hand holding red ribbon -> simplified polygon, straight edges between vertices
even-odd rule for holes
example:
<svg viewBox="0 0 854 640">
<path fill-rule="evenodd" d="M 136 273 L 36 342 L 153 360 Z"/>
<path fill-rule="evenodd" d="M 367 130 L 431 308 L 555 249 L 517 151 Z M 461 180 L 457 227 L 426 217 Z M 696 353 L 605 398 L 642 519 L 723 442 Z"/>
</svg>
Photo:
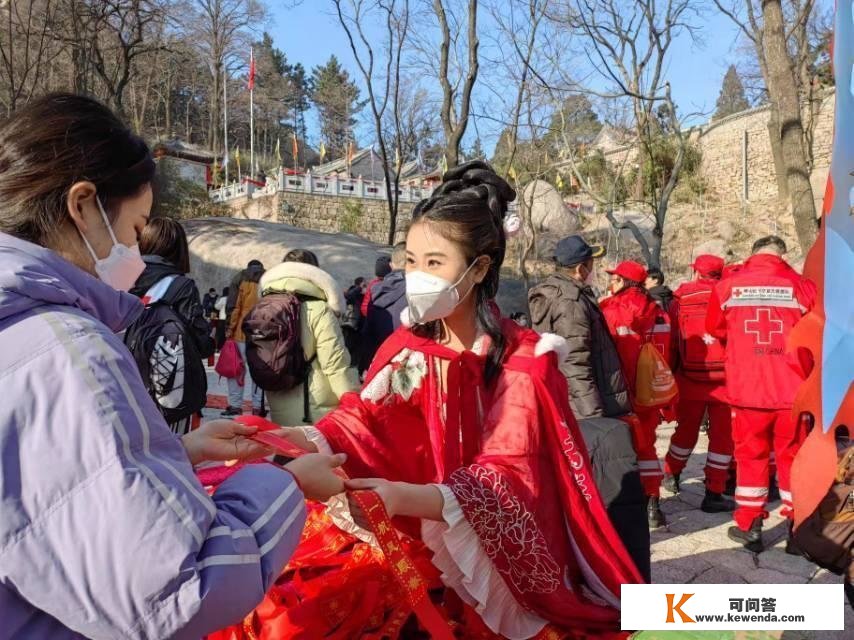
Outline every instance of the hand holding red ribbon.
<svg viewBox="0 0 854 640">
<path fill-rule="evenodd" d="M 449 625 L 429 598 L 426 582 L 413 561 L 405 551 L 399 533 L 392 523 L 382 500 L 375 491 L 360 490 L 347 492 L 350 498 L 358 504 L 379 544 L 398 583 L 407 596 L 407 600 L 421 623 L 434 640 L 454 640 Z M 280 426 L 257 416 L 241 416 L 235 420 L 244 425 L 257 427 L 257 432 L 249 437 L 274 449 L 286 457 L 296 458 L 317 454 L 309 454 L 275 432 L 281 430 Z M 340 475 L 346 479 L 346 474 L 339 470 Z"/>
</svg>

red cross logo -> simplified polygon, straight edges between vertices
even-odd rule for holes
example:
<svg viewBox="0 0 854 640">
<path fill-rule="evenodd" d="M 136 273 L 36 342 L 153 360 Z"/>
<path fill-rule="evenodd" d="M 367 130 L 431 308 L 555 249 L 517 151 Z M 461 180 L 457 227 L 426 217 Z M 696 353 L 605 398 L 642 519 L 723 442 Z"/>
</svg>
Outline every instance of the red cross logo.
<svg viewBox="0 0 854 640">
<path fill-rule="evenodd" d="M 745 321 L 744 328 L 746 334 L 751 334 L 756 336 L 756 344 L 761 345 L 767 345 L 772 343 L 774 335 L 783 335 L 783 324 L 782 320 L 776 320 L 771 318 L 771 309 L 759 308 L 755 319 Z"/>
</svg>

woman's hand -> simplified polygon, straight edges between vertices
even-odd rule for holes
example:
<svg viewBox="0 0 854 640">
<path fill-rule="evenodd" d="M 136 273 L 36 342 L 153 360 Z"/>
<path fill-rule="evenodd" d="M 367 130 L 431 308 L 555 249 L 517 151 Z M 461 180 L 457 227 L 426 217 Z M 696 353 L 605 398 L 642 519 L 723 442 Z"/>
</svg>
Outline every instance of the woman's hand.
<svg viewBox="0 0 854 640">
<path fill-rule="evenodd" d="M 248 438 L 258 432 L 256 427 L 244 425 L 230 420 L 218 419 L 203 423 L 199 428 L 182 436 L 182 441 L 192 464 L 196 465 L 204 461 L 245 461 L 273 455 L 274 450 L 267 446 L 256 442 Z M 283 435 L 276 431 L 272 431 L 277 435 Z"/>
<path fill-rule="evenodd" d="M 406 516 L 438 521 L 443 519 L 444 500 L 441 491 L 435 486 L 429 484 L 425 485 L 400 482 L 394 482 L 379 478 L 345 480 L 346 490 L 370 490 L 376 492 L 385 505 L 389 517 Z M 364 513 L 357 503 L 350 496 L 349 501 L 350 511 L 357 525 L 370 531 L 370 526 Z"/>
<path fill-rule="evenodd" d="M 304 430 L 298 427 L 282 427 L 280 430 L 273 432 L 287 440 L 296 447 L 310 453 L 315 453 L 319 451 L 316 444 L 310 441 L 305 434 Z"/>
<path fill-rule="evenodd" d="M 306 454 L 288 463 L 285 468 L 293 474 L 300 486 L 306 499 L 324 502 L 333 496 L 345 491 L 343 479 L 333 471 L 346 462 L 347 454 L 338 454 L 331 456 L 319 454 Z"/>
<path fill-rule="evenodd" d="M 346 480 L 344 484 L 347 490 L 367 490 L 374 491 L 381 499 L 390 518 L 399 515 L 399 511 L 404 492 L 405 483 L 395 482 L 380 478 Z M 356 524 L 362 528 L 371 531 L 371 526 L 364 512 L 358 503 L 354 500 L 352 496 L 348 496 L 350 512 Z"/>
</svg>

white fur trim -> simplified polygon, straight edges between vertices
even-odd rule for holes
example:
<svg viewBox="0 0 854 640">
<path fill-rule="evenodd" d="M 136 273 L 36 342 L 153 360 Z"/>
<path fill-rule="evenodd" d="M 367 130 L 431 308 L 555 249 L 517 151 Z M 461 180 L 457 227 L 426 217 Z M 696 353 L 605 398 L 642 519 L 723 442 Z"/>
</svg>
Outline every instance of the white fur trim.
<svg viewBox="0 0 854 640">
<path fill-rule="evenodd" d="M 410 318 L 410 313 L 408 305 L 402 310 L 400 314 L 401 325 L 407 328 L 410 328 L 412 325 Z"/>
<path fill-rule="evenodd" d="M 535 356 L 540 356 L 553 351 L 556 353 L 559 363 L 564 361 L 569 353 L 569 345 L 565 338 L 556 334 L 548 333 L 543 333 L 535 347 Z"/>
<path fill-rule="evenodd" d="M 269 285 L 277 280 L 290 277 L 299 278 L 308 281 L 320 288 L 324 293 L 329 306 L 335 314 L 340 316 L 346 307 L 343 293 L 335 280 L 331 275 L 319 268 L 308 264 L 296 262 L 284 262 L 265 272 L 260 281 L 260 287 L 263 292 Z"/>
</svg>

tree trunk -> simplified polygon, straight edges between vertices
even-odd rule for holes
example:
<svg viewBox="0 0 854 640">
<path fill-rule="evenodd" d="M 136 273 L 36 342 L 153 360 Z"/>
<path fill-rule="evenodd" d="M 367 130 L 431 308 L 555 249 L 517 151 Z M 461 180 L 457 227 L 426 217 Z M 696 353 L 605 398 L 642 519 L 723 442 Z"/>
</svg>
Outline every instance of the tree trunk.
<svg viewBox="0 0 854 640">
<path fill-rule="evenodd" d="M 788 185 L 786 177 L 786 171 L 782 153 L 780 123 L 779 115 L 776 103 L 771 103 L 770 118 L 768 124 L 768 132 L 777 183 L 778 196 L 783 199 L 789 199 Z"/>
<path fill-rule="evenodd" d="M 223 62 L 219 59 L 215 64 L 213 73 L 211 109 L 209 122 L 208 141 L 209 148 L 216 153 L 219 152 L 219 131 L 221 112 L 221 97 L 222 87 L 221 82 L 223 71 Z"/>
<path fill-rule="evenodd" d="M 780 0 L 763 0 L 762 6 L 764 23 L 763 44 L 768 73 L 768 91 L 772 102 L 776 105 L 780 119 L 780 147 L 792 213 L 799 242 L 804 253 L 813 245 L 817 235 L 816 209 L 810 181 L 809 168 L 804 142 L 804 135 L 798 90 L 790 55 L 786 45 L 784 16 Z"/>
</svg>

